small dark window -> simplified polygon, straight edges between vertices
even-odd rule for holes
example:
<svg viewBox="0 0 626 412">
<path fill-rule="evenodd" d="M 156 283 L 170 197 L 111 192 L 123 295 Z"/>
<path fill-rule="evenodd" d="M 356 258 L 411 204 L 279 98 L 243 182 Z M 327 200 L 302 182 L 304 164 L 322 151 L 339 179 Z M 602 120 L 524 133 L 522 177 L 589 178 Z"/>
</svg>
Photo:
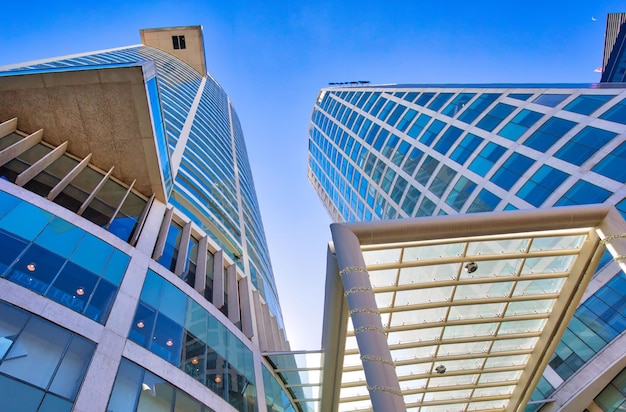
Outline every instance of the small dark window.
<svg viewBox="0 0 626 412">
<path fill-rule="evenodd" d="M 185 37 L 182 35 L 175 35 L 177 36 L 172 36 L 173 46 L 174 49 L 184 49 L 186 48 Z"/>
</svg>

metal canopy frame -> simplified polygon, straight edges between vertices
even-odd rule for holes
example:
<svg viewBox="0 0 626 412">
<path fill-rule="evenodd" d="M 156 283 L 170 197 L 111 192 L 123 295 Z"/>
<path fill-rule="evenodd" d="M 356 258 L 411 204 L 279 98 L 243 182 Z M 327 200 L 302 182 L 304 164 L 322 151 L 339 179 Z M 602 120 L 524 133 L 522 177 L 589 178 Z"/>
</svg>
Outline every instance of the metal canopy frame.
<svg viewBox="0 0 626 412">
<path fill-rule="evenodd" d="M 605 244 L 619 262 L 626 256 L 626 225 L 618 212 L 611 206 L 576 206 L 560 208 L 331 225 L 333 242 L 329 247 L 323 341 L 324 357 L 321 402 L 321 410 L 428 411 L 521 411 L 528 401 L 567 325 L 604 251 Z"/>
</svg>

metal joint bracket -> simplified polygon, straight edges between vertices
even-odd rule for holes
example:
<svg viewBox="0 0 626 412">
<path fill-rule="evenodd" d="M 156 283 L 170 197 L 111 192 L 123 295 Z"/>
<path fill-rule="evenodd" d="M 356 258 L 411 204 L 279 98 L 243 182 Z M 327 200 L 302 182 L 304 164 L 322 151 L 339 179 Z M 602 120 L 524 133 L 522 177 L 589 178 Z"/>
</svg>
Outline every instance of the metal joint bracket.
<svg viewBox="0 0 626 412">
<path fill-rule="evenodd" d="M 367 386 L 368 391 L 373 392 L 385 392 L 393 394 L 393 395 L 402 396 L 402 392 L 396 390 L 392 388 L 381 387 L 377 386 L 371 386 Z"/>
<path fill-rule="evenodd" d="M 381 357 L 368 355 L 362 355 L 360 358 L 361 360 L 370 362 L 387 364 L 395 367 L 395 365 L 393 361 L 388 360 Z"/>
<path fill-rule="evenodd" d="M 346 297 L 355 293 L 364 292 L 372 292 L 372 290 L 371 288 L 363 287 L 354 287 L 344 292 L 344 296 Z"/>
<path fill-rule="evenodd" d="M 619 233 L 621 234 L 617 234 L 609 235 L 601 240 L 600 242 L 602 245 L 606 245 L 609 242 L 616 239 L 622 238 L 626 238 L 626 233 Z"/>
<path fill-rule="evenodd" d="M 367 313 L 372 314 L 379 315 L 379 311 L 368 308 L 356 308 L 349 311 L 350 316 L 351 315 L 361 313 Z"/>
<path fill-rule="evenodd" d="M 367 273 L 367 269 L 363 267 L 346 267 L 339 272 L 340 276 L 342 276 L 345 274 L 350 273 L 354 273 L 358 272 L 363 273 Z"/>
<path fill-rule="evenodd" d="M 364 332 L 377 332 L 383 334 L 384 334 L 384 330 L 375 326 L 365 326 L 357 328 L 356 328 L 354 332 L 357 334 Z"/>
</svg>

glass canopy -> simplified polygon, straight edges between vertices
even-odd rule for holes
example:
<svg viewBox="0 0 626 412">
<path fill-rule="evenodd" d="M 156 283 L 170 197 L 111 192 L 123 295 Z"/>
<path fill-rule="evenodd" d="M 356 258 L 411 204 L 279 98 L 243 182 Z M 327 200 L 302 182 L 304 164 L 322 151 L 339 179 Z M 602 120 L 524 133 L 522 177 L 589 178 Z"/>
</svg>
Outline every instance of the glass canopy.
<svg viewBox="0 0 626 412">
<path fill-rule="evenodd" d="M 606 237 L 602 216 L 595 223 L 580 213 L 584 208 L 561 208 L 563 213 L 532 211 L 447 217 L 408 220 L 385 227 L 385 221 L 362 224 L 342 224 L 356 235 L 364 267 L 367 272 L 401 393 L 408 411 L 513 411 L 526 403 L 579 300 L 604 249 L 600 237 Z M 334 383 L 339 386 L 338 411 L 372 410 L 371 391 L 363 364 L 374 357 L 361 353 L 351 318 L 345 314 L 344 329 L 335 347 L 326 341 L 326 352 L 343 352 L 342 369 L 338 367 Z M 341 253 L 355 254 L 333 233 L 336 258 L 341 269 Z M 345 276 L 344 271 L 358 269 L 350 266 L 339 273 L 330 273 L 326 276 Z M 363 309 L 349 307 L 352 316 Z M 322 399 L 329 383 L 323 380 Z"/>
</svg>

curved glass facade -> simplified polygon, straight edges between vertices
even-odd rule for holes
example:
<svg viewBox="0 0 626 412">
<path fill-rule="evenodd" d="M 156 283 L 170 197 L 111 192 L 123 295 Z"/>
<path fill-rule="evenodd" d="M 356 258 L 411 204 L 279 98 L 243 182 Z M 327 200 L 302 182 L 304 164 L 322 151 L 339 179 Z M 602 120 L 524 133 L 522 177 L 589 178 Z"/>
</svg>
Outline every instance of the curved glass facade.
<svg viewBox="0 0 626 412">
<path fill-rule="evenodd" d="M 0 69 L 0 258 L 0 399 L 5 409 L 25 411 L 228 411 L 301 410 L 263 353 L 288 350 L 282 319 L 242 130 L 231 101 L 216 80 L 168 52 L 144 45 L 54 59 Z M 178 46 L 201 42 L 200 27 L 164 29 L 177 32 Z M 41 106 L 13 103 L 29 98 L 13 87 L 23 80 L 30 84 L 25 93 L 48 94 Z M 37 123 L 37 132 L 18 129 L 18 118 L 25 130 Z"/>
<path fill-rule="evenodd" d="M 626 90 L 618 85 L 514 85 L 398 86 L 327 87 L 321 91 L 315 104 L 309 129 L 309 179 L 333 219 L 339 222 L 361 221 L 598 203 L 614 204 L 625 215 L 626 180 L 623 172 L 626 113 L 620 109 L 626 100 Z M 623 274 L 611 259 L 602 259 L 598 287 L 582 302 L 550 362 L 548 371 L 531 399 L 537 401 L 548 398 L 626 330 L 623 304 Z M 536 411 L 542 404 L 534 404 L 527 409 Z"/>
<path fill-rule="evenodd" d="M 100 69 L 123 65 L 153 62 L 156 66 L 154 108 L 157 126 L 161 118 L 166 140 L 166 153 L 161 152 L 162 172 L 171 203 L 186 214 L 208 233 L 233 257 L 242 256 L 245 241 L 254 284 L 263 294 L 282 327 L 282 319 L 267 246 L 241 127 L 234 108 L 225 92 L 215 79 L 209 75 L 204 78 L 190 66 L 166 52 L 147 46 L 135 46 L 111 51 L 97 52 L 70 58 L 65 58 L 37 64 L 12 68 L 7 74 L 61 70 Z M 182 134 L 184 133 L 183 152 L 179 167 L 174 171 L 171 166 L 171 158 Z M 190 122 L 191 131 L 182 133 L 186 122 Z M 227 238 L 214 235 L 216 226 Z M 200 97 L 197 107 L 191 110 L 198 92 Z M 242 200 L 240 207 L 237 200 L 240 196 Z"/>
</svg>

